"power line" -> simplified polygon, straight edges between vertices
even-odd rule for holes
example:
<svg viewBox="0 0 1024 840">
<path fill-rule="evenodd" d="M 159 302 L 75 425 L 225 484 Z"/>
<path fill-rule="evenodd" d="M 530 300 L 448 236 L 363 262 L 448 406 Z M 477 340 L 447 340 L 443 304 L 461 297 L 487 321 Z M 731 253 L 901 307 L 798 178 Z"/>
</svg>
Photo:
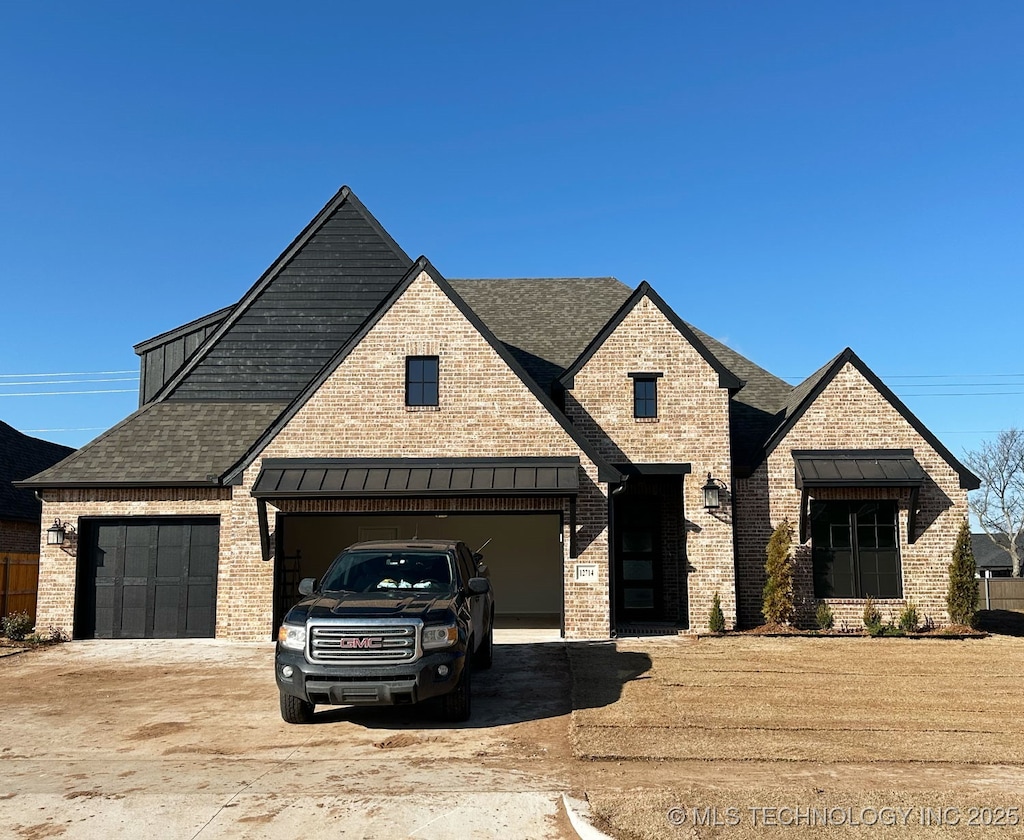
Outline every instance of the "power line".
<svg viewBox="0 0 1024 840">
<path fill-rule="evenodd" d="M 66 391 L 36 392 L 12 393 L 4 394 L 0 392 L 0 398 L 11 397 L 32 397 L 45 396 L 68 395 L 103 394 L 126 393 L 137 393 L 137 389 L 100 389 L 98 390 Z"/>
<path fill-rule="evenodd" d="M 139 376 L 134 377 L 119 377 L 88 379 L 71 379 L 58 382 L 34 381 L 4 382 L 0 384 L 2 388 L 12 387 L 53 385 L 69 385 L 116 382 L 139 381 Z"/>
<path fill-rule="evenodd" d="M 55 373 L 28 373 L 6 374 L 0 374 L 0 378 L 27 378 L 50 377 L 71 377 L 101 375 L 138 374 L 135 368 L 130 370 L 98 371 L 77 372 Z"/>
</svg>

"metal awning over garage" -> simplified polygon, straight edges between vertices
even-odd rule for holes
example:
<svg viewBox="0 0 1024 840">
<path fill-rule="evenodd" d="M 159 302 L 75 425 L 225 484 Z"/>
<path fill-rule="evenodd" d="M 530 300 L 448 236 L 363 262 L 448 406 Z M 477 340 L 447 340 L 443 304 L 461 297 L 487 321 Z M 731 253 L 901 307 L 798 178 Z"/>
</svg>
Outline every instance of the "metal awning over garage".
<svg viewBox="0 0 1024 840">
<path fill-rule="evenodd" d="M 255 498 L 321 498 L 386 496 L 531 495 L 558 496 L 577 495 L 579 491 L 579 458 L 481 458 L 426 459 L 267 459 L 251 493 Z"/>
<path fill-rule="evenodd" d="M 267 501 L 290 499 L 359 498 L 375 497 L 402 498 L 428 498 L 477 496 L 502 497 L 529 496 L 568 497 L 570 501 L 571 533 L 575 533 L 575 499 L 579 492 L 579 457 L 526 457 L 522 458 L 490 458 L 388 459 L 372 458 L 338 459 L 266 459 L 250 494 L 257 499 L 264 559 L 270 560 L 269 531 L 266 513 Z"/>
<path fill-rule="evenodd" d="M 815 489 L 824 488 L 910 488 L 908 527 L 908 543 L 916 541 L 915 526 L 918 493 L 927 476 L 911 449 L 873 450 L 850 449 L 846 450 L 793 450 L 796 487 L 802 491 L 800 516 L 800 541 L 807 541 L 808 502 Z"/>
</svg>

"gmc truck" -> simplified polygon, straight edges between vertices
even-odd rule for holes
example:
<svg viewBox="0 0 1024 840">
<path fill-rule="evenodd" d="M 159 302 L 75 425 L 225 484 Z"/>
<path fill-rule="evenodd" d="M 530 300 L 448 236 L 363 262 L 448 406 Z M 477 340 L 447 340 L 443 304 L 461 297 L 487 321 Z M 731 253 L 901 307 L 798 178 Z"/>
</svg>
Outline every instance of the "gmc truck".
<svg viewBox="0 0 1024 840">
<path fill-rule="evenodd" d="M 365 541 L 346 548 L 332 563 L 320 581 L 306 577 L 298 586 L 303 597 L 285 616 L 277 637 L 275 668 L 282 720 L 294 724 L 311 723 L 316 705 L 387 705 L 412 704 L 438 697 L 444 719 L 455 722 L 468 720 L 471 712 L 471 665 L 486 670 L 492 663 L 494 606 L 493 591 L 481 556 L 459 541 Z"/>
</svg>

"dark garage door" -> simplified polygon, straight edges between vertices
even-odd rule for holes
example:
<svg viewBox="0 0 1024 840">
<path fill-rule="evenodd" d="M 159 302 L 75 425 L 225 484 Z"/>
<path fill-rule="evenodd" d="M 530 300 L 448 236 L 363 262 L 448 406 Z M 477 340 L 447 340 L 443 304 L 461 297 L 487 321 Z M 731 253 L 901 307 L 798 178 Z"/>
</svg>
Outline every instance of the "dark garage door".
<svg viewBox="0 0 1024 840">
<path fill-rule="evenodd" d="M 80 562 L 75 632 L 77 638 L 177 638 L 214 636 L 219 523 L 216 516 L 192 519 L 169 518 L 83 521 L 83 549 Z"/>
</svg>

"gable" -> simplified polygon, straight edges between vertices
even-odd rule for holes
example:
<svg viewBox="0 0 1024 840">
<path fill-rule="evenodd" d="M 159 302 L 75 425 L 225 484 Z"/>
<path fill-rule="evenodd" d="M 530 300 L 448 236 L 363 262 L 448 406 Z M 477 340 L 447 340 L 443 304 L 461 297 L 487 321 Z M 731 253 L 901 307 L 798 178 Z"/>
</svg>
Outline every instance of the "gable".
<svg viewBox="0 0 1024 840">
<path fill-rule="evenodd" d="M 833 442 L 827 446 L 813 443 L 803 448 L 843 448 L 851 446 L 890 448 L 901 440 L 924 443 L 959 476 L 959 489 L 974 490 L 980 486 L 980 479 L 965 467 L 849 347 L 795 388 L 782 412 L 783 421 L 766 442 L 765 453 L 767 458 L 784 440 L 791 444 L 794 430 L 799 426 L 817 429 Z"/>
<path fill-rule="evenodd" d="M 166 385 L 156 399 L 192 400 L 290 401 L 346 342 L 407 272 L 412 262 L 349 190 L 344 187 L 232 310 L 195 355 Z"/>
<path fill-rule="evenodd" d="M 423 261 L 378 315 L 294 411 L 259 454 L 265 458 L 325 457 L 414 458 L 535 456 L 539 457 L 582 456 L 602 467 L 555 414 L 515 362 L 455 294 Z M 405 359 L 409 356 L 438 356 L 440 375 L 438 406 L 405 406 Z"/>
</svg>

